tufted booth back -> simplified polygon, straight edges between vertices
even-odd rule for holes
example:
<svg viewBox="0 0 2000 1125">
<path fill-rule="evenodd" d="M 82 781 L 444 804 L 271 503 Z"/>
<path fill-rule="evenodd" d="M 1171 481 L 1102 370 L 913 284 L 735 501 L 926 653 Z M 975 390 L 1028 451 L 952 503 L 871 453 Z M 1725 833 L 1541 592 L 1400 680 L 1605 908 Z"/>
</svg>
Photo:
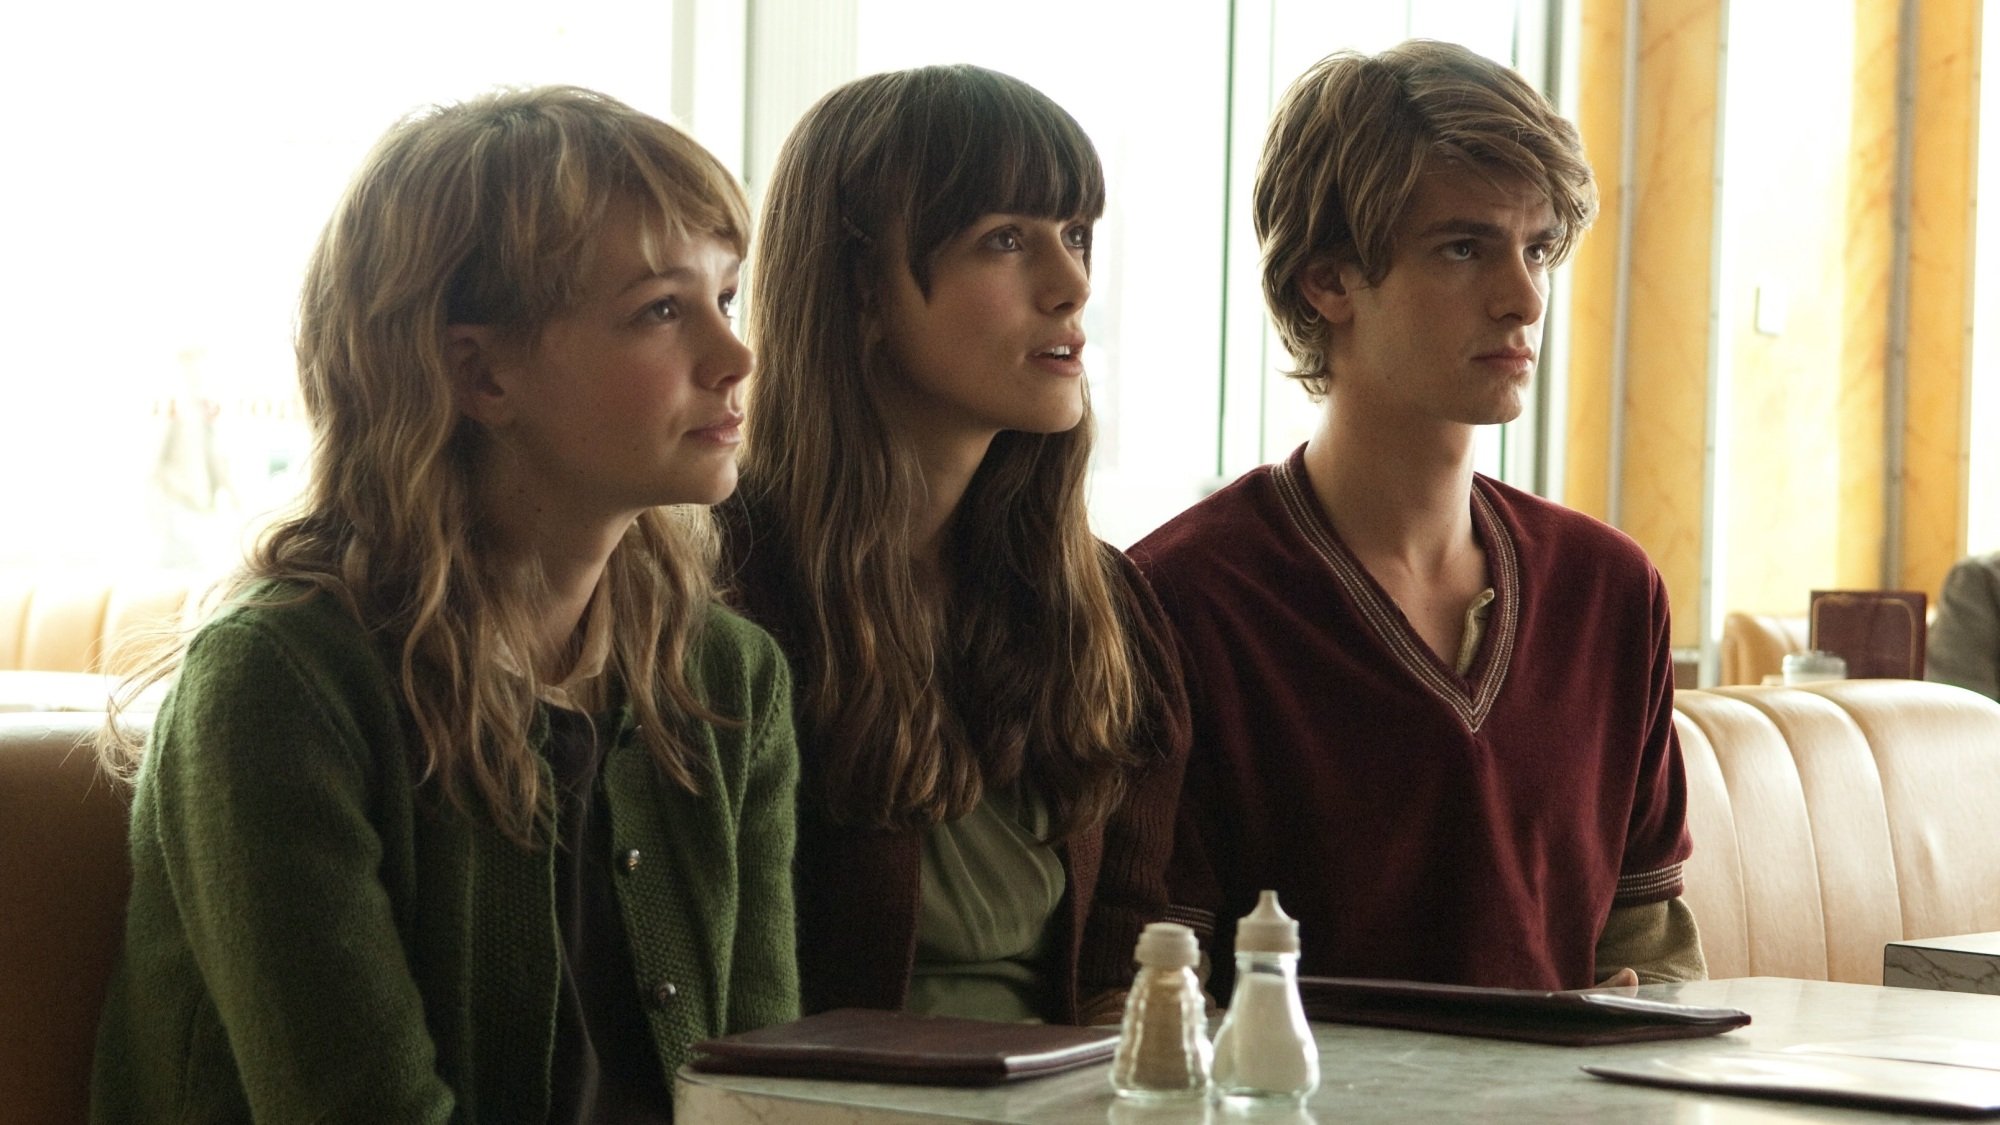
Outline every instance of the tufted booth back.
<svg viewBox="0 0 2000 1125">
<path fill-rule="evenodd" d="M 1732 612 L 1725 614 L 1719 649 L 1719 683 L 1724 685 L 1761 684 L 1766 675 L 1780 675 L 1785 655 L 1807 650 L 1810 631 L 1808 617 Z"/>
<path fill-rule="evenodd" d="M 1770 975 L 1879 984 L 1885 942 L 2000 930 L 2000 835 L 1993 820 L 2000 805 L 2000 703 L 1950 686 L 1899 680 L 1857 680 L 1785 688 L 1740 687 L 1678 693 L 1674 706 L 1689 779 L 1689 820 L 1696 851 L 1686 870 L 1686 899 L 1697 917 L 1712 977 Z"/>
<path fill-rule="evenodd" d="M 103 713 L 0 714 L 0 1091 L 5 1091 L 0 1117 L 14 1125 L 70 1125 L 85 1120 L 89 1075 L 97 1018 L 122 933 L 129 878 L 125 791 L 99 775 L 88 739 L 104 721 Z"/>
<path fill-rule="evenodd" d="M 0 670 L 85 673 L 127 673 L 131 668 L 109 666 L 119 640 L 134 633 L 161 628 L 177 628 L 189 622 L 204 584 L 196 575 L 169 571 L 110 579 L 35 573 L 0 572 Z"/>
<path fill-rule="evenodd" d="M 2000 833 L 1993 829 L 2000 798 L 2000 703 L 1945 684 L 1886 680 L 1680 692 L 1674 705 L 1689 779 L 1689 817 L 1696 850 L 1686 870 L 1686 897 L 1701 927 L 1711 975 L 1769 975 L 1879 983 L 1883 944 L 1892 940 L 2000 930 Z M 103 720 L 100 713 L 0 714 L 0 1083 L 9 1125 L 82 1121 L 96 1018 L 121 935 L 129 874 L 125 832 L 126 794 L 101 778 L 85 741 Z"/>
</svg>

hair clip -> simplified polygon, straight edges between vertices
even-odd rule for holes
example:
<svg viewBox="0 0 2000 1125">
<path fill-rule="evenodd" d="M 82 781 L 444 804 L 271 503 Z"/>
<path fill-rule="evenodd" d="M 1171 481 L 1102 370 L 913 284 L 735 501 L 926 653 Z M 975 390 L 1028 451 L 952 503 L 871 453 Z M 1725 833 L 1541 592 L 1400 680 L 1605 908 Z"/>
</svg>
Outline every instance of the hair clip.
<svg viewBox="0 0 2000 1125">
<path fill-rule="evenodd" d="M 846 214 L 842 213 L 838 218 L 846 234 L 865 247 L 872 246 L 875 239 L 851 220 Z"/>
</svg>

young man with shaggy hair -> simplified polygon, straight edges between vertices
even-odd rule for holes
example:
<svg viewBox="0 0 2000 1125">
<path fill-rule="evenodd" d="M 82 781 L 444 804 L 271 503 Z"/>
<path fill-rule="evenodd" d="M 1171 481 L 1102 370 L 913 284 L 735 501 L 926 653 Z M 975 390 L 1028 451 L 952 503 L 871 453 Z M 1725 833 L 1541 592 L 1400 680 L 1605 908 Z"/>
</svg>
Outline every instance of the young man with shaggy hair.
<svg viewBox="0 0 2000 1125">
<path fill-rule="evenodd" d="M 1686 856 L 1685 781 L 1673 724 L 1668 603 L 1662 580 L 1637 544 L 1611 527 L 1473 472 L 1475 429 L 1515 419 L 1538 357 L 1550 274 L 1595 217 L 1595 186 L 1574 128 L 1516 74 L 1455 45 L 1414 41 L 1375 56 L 1337 53 L 1310 69 L 1284 97 L 1267 138 L 1254 198 L 1267 301 L 1306 390 L 1326 406 L 1316 434 L 1283 462 L 1254 470 L 1155 531 L 1133 549 L 1182 639 L 1197 726 L 1174 876 L 1179 914 L 1210 934 L 1219 976 L 1227 973 L 1230 927 L 1270 887 L 1302 922 L 1303 972 L 1548 989 L 1694 978 L 1705 974 L 1693 918 L 1679 897 Z"/>
</svg>

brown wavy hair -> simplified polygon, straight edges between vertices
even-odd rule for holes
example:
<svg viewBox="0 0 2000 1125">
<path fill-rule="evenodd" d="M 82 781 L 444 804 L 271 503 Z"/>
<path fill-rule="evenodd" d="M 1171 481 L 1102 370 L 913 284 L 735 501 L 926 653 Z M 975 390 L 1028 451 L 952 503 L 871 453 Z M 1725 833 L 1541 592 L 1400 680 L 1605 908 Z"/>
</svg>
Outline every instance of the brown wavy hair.
<svg viewBox="0 0 2000 1125">
<path fill-rule="evenodd" d="M 744 253 L 750 224 L 741 186 L 705 149 L 676 129 L 604 95 L 569 86 L 503 92 L 420 112 L 393 127 L 372 151 L 325 228 L 309 262 L 300 302 L 296 346 L 300 385 L 314 440 L 311 479 L 296 512 L 274 525 L 224 588 L 223 602 L 286 602 L 324 592 L 397 652 L 400 691 L 421 739 L 421 770 L 459 804 L 474 793 L 510 838 L 530 845 L 549 807 L 529 733 L 541 685 L 533 671 L 527 608 L 546 593 L 543 579 L 503 576 L 481 522 L 472 478 L 486 432 L 456 408 L 444 349 L 448 324 L 486 324 L 529 338 L 577 301 L 591 246 L 614 202 L 638 200 L 648 256 L 673 239 L 710 235 Z M 688 723 L 715 720 L 684 677 L 684 660 L 712 599 L 718 537 L 707 508 L 673 506 L 640 514 L 613 551 L 601 581 L 615 611 L 607 673 L 624 688 L 651 754 L 668 777 L 691 791 L 699 786 Z M 107 727 L 106 764 L 128 777 L 143 752 L 113 717 Z M 177 669 L 184 649 L 160 657 L 121 693 L 123 700 Z"/>
<path fill-rule="evenodd" d="M 1318 61 L 1286 91 L 1270 124 L 1253 188 L 1253 221 L 1263 254 L 1262 283 L 1267 306 L 1295 364 L 1291 374 L 1317 399 L 1328 392 L 1325 326 L 1296 283 L 1306 267 L 1325 260 L 1355 264 L 1371 284 L 1380 282 L 1390 266 L 1395 228 L 1427 167 L 1446 160 L 1482 174 L 1507 174 L 1543 188 L 1560 229 L 1550 260 L 1551 267 L 1565 259 L 1597 215 L 1596 187 L 1577 132 L 1538 91 L 1512 70 L 1456 44 L 1413 39 L 1374 56 L 1343 50 Z"/>
<path fill-rule="evenodd" d="M 878 395 L 901 376 L 865 332 L 870 296 L 891 271 L 907 270 L 926 294 L 936 252 L 981 215 L 996 212 L 1093 221 L 1103 212 L 1103 174 L 1094 148 L 1074 119 L 1020 80 L 976 67 L 950 65 L 875 75 L 839 87 L 811 108 L 784 144 L 769 182 L 748 282 L 747 336 L 760 361 L 748 391 L 742 490 L 758 542 L 773 545 L 805 621 L 790 654 L 800 680 L 799 719 L 815 788 L 835 821 L 890 827 L 934 824 L 972 810 L 988 787 L 1027 782 L 1048 804 L 1057 833 L 1098 822 L 1121 800 L 1127 773 L 1140 761 L 1131 744 L 1159 691 L 1129 632 L 1135 615 L 1116 555 L 1090 533 L 1083 499 L 1093 431 L 1087 400 L 1082 423 L 1066 433 L 1000 432 L 946 526 L 947 592 L 928 596 L 914 576 L 912 527 L 927 487 L 912 450 L 886 422 Z M 895 261 L 883 252 L 899 233 L 907 254 Z"/>
</svg>

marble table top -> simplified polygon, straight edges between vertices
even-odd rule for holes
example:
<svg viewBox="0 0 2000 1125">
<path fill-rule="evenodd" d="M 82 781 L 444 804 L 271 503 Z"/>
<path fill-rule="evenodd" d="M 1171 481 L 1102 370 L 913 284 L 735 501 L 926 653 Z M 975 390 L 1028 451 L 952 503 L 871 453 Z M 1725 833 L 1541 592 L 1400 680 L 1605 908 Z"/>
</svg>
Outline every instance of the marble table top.
<svg viewBox="0 0 2000 1125">
<path fill-rule="evenodd" d="M 1908 940 L 1886 944 L 1884 955 L 1884 984 L 1897 987 L 1932 989 L 2000 995 L 2000 931 L 1936 938 Z"/>
<path fill-rule="evenodd" d="M 914 1122 L 993 1122 L 1026 1125 L 1333 1125 L 1337 1123 L 1445 1121 L 1719 1125 L 1839 1121 L 1869 1122 L 1938 1120 L 1865 1110 L 1666 1090 L 1609 1082 L 1583 1073 L 1581 1066 L 1902 1035 L 1948 1036 L 2000 1043 L 2000 997 L 1780 978 L 1746 978 L 1642 987 L 1642 996 L 1698 1005 L 1739 1007 L 1754 1016 L 1751 1026 L 1717 1037 L 1599 1047 L 1563 1047 L 1317 1023 L 1323 1085 L 1304 1108 L 1242 1112 L 1204 1104 L 1159 1107 L 1122 1103 L 1110 1093 L 1107 1063 L 1051 1077 L 978 1090 L 704 1074 L 683 1070 L 676 1081 L 677 1119 L 707 1125 L 903 1125 Z"/>
</svg>

